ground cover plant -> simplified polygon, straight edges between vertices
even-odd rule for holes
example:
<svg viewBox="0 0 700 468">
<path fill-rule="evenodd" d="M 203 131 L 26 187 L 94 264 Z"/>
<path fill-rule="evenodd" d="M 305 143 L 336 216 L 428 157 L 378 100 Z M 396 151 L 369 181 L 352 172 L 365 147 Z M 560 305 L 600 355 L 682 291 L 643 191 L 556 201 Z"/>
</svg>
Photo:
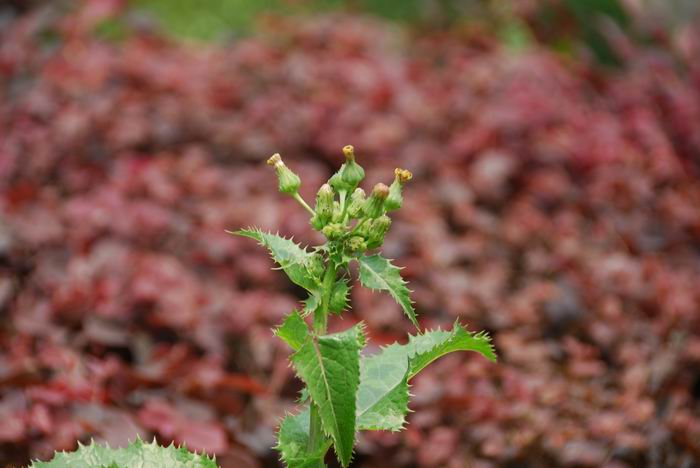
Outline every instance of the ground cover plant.
<svg viewBox="0 0 700 468">
<path fill-rule="evenodd" d="M 369 197 L 360 186 L 366 171 L 356 162 L 353 146 L 347 146 L 342 149 L 347 161 L 317 192 L 315 207 L 311 208 L 299 193 L 301 178 L 285 165 L 278 153 L 267 161 L 277 172 L 280 192 L 290 195 L 310 213 L 310 225 L 325 236 L 326 242 L 309 250 L 289 239 L 255 229 L 246 229 L 230 233 L 254 239 L 269 250 L 272 257 L 293 282 L 309 292 L 302 311 L 292 311 L 274 333 L 295 351 L 291 360 L 297 374 L 305 384 L 300 403 L 309 403 L 297 414 L 286 416 L 279 427 L 277 448 L 288 467 L 323 467 L 327 450 L 332 446 L 341 465 L 349 466 L 357 432 L 363 430 L 399 431 L 404 427 L 409 401 L 409 381 L 431 362 L 453 351 L 475 351 L 495 361 L 489 337 L 482 333 L 472 334 L 456 321 L 451 330 L 431 330 L 412 335 L 407 344 L 394 343 L 371 355 L 361 355 L 368 339 L 362 321 L 344 331 L 326 334 L 330 314 L 340 315 L 350 308 L 349 296 L 352 286 L 350 264 L 357 263 L 359 282 L 370 290 L 387 291 L 417 328 L 418 323 L 408 287 L 397 266 L 376 251 L 383 243 L 391 224 L 388 214 L 403 205 L 402 187 L 413 177 L 409 170 L 397 168 L 390 187 L 380 182 L 374 186 Z M 312 316 L 313 325 L 310 330 L 303 316 Z"/>
<path fill-rule="evenodd" d="M 47 6 L 16 17 L 0 15 L 0 330 L 0 465 L 23 466 L 93 439 L 120 448 L 136 437 L 214 454 L 220 467 L 279 467 L 274 435 L 285 413 L 297 414 L 300 383 L 289 364 L 289 348 L 270 331 L 309 294 L 271 268 L 267 253 L 248 239 L 225 234 L 231 227 L 252 225 L 316 244 L 324 241 L 294 200 L 273 192 L 265 159 L 278 150 L 305 182 L 299 192 L 308 201 L 337 168 L 340 146 L 352 141 L 365 166 L 367 187 L 392 178 L 395 166 L 414 172 L 381 251 L 405 268 L 421 329 L 449 329 L 456 320 L 492 335 L 499 359 L 497 365 L 473 352 L 443 357 L 411 380 L 411 409 L 404 432 L 363 431 L 357 435 L 354 460 L 361 467 L 479 467 L 596 467 L 691 466 L 700 453 L 700 291 L 700 228 L 700 142 L 695 123 L 700 121 L 700 37 L 695 29 L 659 37 L 663 41 L 639 48 L 619 38 L 624 65 L 610 72 L 534 44 L 515 54 L 485 29 L 464 33 L 416 34 L 366 18 L 330 16 L 272 22 L 241 41 L 192 47 L 165 38 L 137 21 L 134 34 L 105 41 L 101 21 L 126 14 L 115 1 L 93 0 L 67 14 Z M 355 286 L 350 293 L 354 308 L 329 322 L 329 334 L 364 321 L 369 356 L 417 331 L 390 295 Z"/>
</svg>

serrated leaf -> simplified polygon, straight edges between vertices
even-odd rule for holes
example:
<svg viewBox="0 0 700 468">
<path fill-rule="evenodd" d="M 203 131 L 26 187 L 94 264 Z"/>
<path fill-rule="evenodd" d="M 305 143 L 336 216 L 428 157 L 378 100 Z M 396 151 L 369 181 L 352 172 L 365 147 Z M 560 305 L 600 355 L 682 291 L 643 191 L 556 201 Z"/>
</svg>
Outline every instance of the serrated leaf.
<svg viewBox="0 0 700 468">
<path fill-rule="evenodd" d="M 457 322 L 451 331 L 435 330 L 409 337 L 409 343 L 404 345 L 396 344 L 383 348 L 381 352 L 371 356 L 363 357 L 361 364 L 361 383 L 358 391 L 357 410 L 358 429 L 399 431 L 404 424 L 409 396 L 408 381 L 429 364 L 440 357 L 454 351 L 476 351 L 492 361 L 496 360 L 489 338 L 485 333 L 472 334 Z"/>
<path fill-rule="evenodd" d="M 316 309 L 321 305 L 321 299 L 317 293 L 310 293 L 308 298 L 304 302 L 303 315 L 306 316 L 316 311 Z"/>
<path fill-rule="evenodd" d="M 309 394 L 308 389 L 305 387 L 300 390 L 299 395 L 297 399 L 297 404 L 302 404 L 306 403 L 309 399 Z"/>
<path fill-rule="evenodd" d="M 409 365 L 407 356 L 403 353 L 391 353 L 391 347 L 379 353 L 361 359 L 361 380 L 357 398 L 357 425 L 359 430 L 385 430 L 398 431 L 402 429 L 408 409 L 409 392 L 408 387 Z"/>
<path fill-rule="evenodd" d="M 323 429 L 332 439 L 338 459 L 343 467 L 348 466 L 351 459 L 354 442 L 356 417 L 356 398 L 360 377 L 359 361 L 361 349 L 364 343 L 364 336 L 361 326 L 359 325 L 340 333 L 320 336 L 309 335 L 305 343 L 292 357 L 292 362 L 299 376 L 306 385 L 312 400 L 318 407 Z"/>
<path fill-rule="evenodd" d="M 471 333 L 456 321 L 451 331 L 435 330 L 409 337 L 409 343 L 403 346 L 410 362 L 410 371 L 409 380 L 429 364 L 440 357 L 455 351 L 476 351 L 493 362 L 497 360 L 490 338 L 485 332 Z"/>
<path fill-rule="evenodd" d="M 287 343 L 290 347 L 296 351 L 303 345 L 309 335 L 309 331 L 306 323 L 296 310 L 287 316 L 282 324 L 274 332 L 276 336 L 277 336 Z"/>
<path fill-rule="evenodd" d="M 278 263 L 283 270 L 287 274 L 291 281 L 309 291 L 314 291 L 319 287 L 319 283 L 311 272 L 310 267 L 312 260 L 313 253 L 302 248 L 291 240 L 278 235 L 264 232 L 258 229 L 246 229 L 233 232 L 227 231 L 230 234 L 246 237 L 256 240 L 268 249 L 275 262 Z"/>
<path fill-rule="evenodd" d="M 282 459 L 289 468 L 317 468 L 326 466 L 323 460 L 325 454 L 331 444 L 331 440 L 326 438 L 317 451 L 309 452 L 308 450 L 310 423 L 310 410 L 307 408 L 297 415 L 287 415 L 281 423 L 278 434 L 278 445 L 274 448 L 279 451 Z"/>
<path fill-rule="evenodd" d="M 404 312 L 416 327 L 419 328 L 415 312 L 405 280 L 401 277 L 399 268 L 391 264 L 389 260 L 378 254 L 370 256 L 363 256 L 358 259 L 360 267 L 359 274 L 360 281 L 363 286 L 375 290 L 381 290 L 388 291 L 402 308 Z"/>
<path fill-rule="evenodd" d="M 217 468 L 216 461 L 203 454 L 190 453 L 183 447 L 176 447 L 172 444 L 167 447 L 161 447 L 154 442 L 147 443 L 138 438 L 126 447 L 114 449 L 93 443 L 89 445 L 79 445 L 78 451 L 70 452 L 58 452 L 50 462 L 34 462 L 29 468 L 72 468 L 76 467 L 87 468 L 122 467 L 132 467 L 136 466 L 151 467 L 196 468 Z"/>
<path fill-rule="evenodd" d="M 329 311 L 335 313 L 340 314 L 349 307 L 349 297 L 350 287 L 346 279 L 338 280 L 334 286 L 329 304 Z"/>
</svg>

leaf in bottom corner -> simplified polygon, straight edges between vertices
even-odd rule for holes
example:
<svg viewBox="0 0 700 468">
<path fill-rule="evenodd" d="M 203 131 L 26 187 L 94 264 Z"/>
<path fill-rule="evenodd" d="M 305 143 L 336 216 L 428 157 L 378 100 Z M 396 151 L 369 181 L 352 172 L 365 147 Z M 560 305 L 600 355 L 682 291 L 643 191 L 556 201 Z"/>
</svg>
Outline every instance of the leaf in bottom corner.
<svg viewBox="0 0 700 468">
<path fill-rule="evenodd" d="M 176 447 L 172 444 L 167 447 L 162 447 L 153 442 L 147 443 L 138 438 L 126 447 L 113 449 L 94 443 L 86 446 L 79 444 L 78 450 L 71 452 L 62 452 L 56 453 L 50 462 L 34 462 L 30 468 L 71 468 L 75 467 L 88 468 L 103 468 L 144 466 L 182 468 L 217 468 L 216 461 L 203 454 L 192 453 L 183 447 Z"/>
</svg>

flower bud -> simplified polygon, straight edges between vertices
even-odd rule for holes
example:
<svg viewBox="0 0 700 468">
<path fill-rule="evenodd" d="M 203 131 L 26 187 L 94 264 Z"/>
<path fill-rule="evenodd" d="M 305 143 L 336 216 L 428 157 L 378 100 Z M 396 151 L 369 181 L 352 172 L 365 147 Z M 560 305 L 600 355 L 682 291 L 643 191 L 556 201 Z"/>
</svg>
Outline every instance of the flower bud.
<svg viewBox="0 0 700 468">
<path fill-rule="evenodd" d="M 348 184 L 343 181 L 341 174 L 342 166 L 341 169 L 337 172 L 328 180 L 328 184 L 331 185 L 334 190 L 339 193 L 344 191 L 347 192 L 350 188 Z"/>
<path fill-rule="evenodd" d="M 367 244 L 367 248 L 370 249 L 377 248 L 383 244 L 385 236 L 391 225 L 391 220 L 387 215 L 383 215 L 373 220 L 372 220 L 370 228 L 368 231 Z"/>
<path fill-rule="evenodd" d="M 334 193 L 330 185 L 326 184 L 323 184 L 317 193 L 316 200 L 316 206 L 315 211 L 319 221 L 325 225 L 331 220 L 334 208 Z"/>
<path fill-rule="evenodd" d="M 395 168 L 395 180 L 396 180 L 402 185 L 403 185 L 412 179 L 413 175 L 409 170 L 399 168 Z"/>
<path fill-rule="evenodd" d="M 335 240 L 341 237 L 345 232 L 345 226 L 339 223 L 331 223 L 322 228 L 322 232 L 327 238 L 331 240 Z"/>
<path fill-rule="evenodd" d="M 347 242 L 348 249 L 353 252 L 364 252 L 367 248 L 367 244 L 364 238 L 360 236 L 352 236 Z"/>
<path fill-rule="evenodd" d="M 363 208 L 364 215 L 370 218 L 376 218 L 385 213 L 384 203 L 389 194 L 389 189 L 384 183 L 379 183 L 374 186 L 371 196 L 366 201 Z"/>
<path fill-rule="evenodd" d="M 351 220 L 361 216 L 363 206 L 366 198 L 364 190 L 358 187 L 351 195 L 350 200 L 347 211 L 347 212 Z"/>
<path fill-rule="evenodd" d="M 387 211 L 390 211 L 398 209 L 402 206 L 403 201 L 402 192 L 402 188 L 404 184 L 412 179 L 412 173 L 406 169 L 395 168 L 395 179 L 389 189 L 389 195 L 386 200 L 384 205 Z"/>
<path fill-rule="evenodd" d="M 364 169 L 360 165 L 355 162 L 354 148 L 350 145 L 348 145 L 343 148 L 343 152 L 346 158 L 346 162 L 341 169 L 341 176 L 344 182 L 346 182 L 353 190 L 364 179 L 365 175 Z"/>
<path fill-rule="evenodd" d="M 354 152 L 354 147 L 351 145 L 345 145 L 342 150 L 347 160 L 353 160 L 353 162 L 355 157 Z"/>
<path fill-rule="evenodd" d="M 283 162 L 280 155 L 277 153 L 268 159 L 267 164 L 274 167 L 277 173 L 279 184 L 279 192 L 286 193 L 292 195 L 298 192 L 301 182 L 299 176 L 290 170 Z"/>
<path fill-rule="evenodd" d="M 326 226 L 327 222 L 328 221 L 324 221 L 320 218 L 319 218 L 318 214 L 316 214 L 311 218 L 310 223 L 315 230 L 320 231 Z"/>
<path fill-rule="evenodd" d="M 371 236 L 372 224 L 373 219 L 368 219 L 363 222 L 359 223 L 358 224 L 354 232 L 359 236 L 365 238 L 363 239 L 367 239 Z"/>
<path fill-rule="evenodd" d="M 338 172 L 329 179 L 329 183 L 337 192 L 345 191 L 347 192 L 355 189 L 364 178 L 365 174 L 364 170 L 360 165 L 355 162 L 354 148 L 350 145 L 348 145 L 343 148 L 343 152 L 346 158 L 346 162 L 341 167 Z"/>
</svg>

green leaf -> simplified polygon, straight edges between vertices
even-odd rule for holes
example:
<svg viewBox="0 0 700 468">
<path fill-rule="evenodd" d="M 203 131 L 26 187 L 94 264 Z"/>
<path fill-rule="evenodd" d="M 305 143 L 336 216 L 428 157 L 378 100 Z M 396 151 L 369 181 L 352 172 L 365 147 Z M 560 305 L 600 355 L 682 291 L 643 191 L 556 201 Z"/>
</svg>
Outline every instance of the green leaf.
<svg viewBox="0 0 700 468">
<path fill-rule="evenodd" d="M 346 279 L 342 279 L 337 281 L 333 289 L 329 305 L 329 309 L 331 312 L 339 314 L 349 307 L 349 297 L 350 287 Z"/>
<path fill-rule="evenodd" d="M 225 231 L 230 234 L 251 238 L 258 241 L 262 245 L 268 248 L 275 262 L 277 262 L 289 277 L 291 281 L 309 291 L 315 291 L 319 286 L 319 282 L 314 276 L 311 271 L 311 265 L 313 261 L 313 253 L 309 252 L 293 242 L 291 239 L 287 239 L 278 235 L 264 232 L 258 229 L 246 229 L 233 232 Z"/>
<path fill-rule="evenodd" d="M 377 354 L 362 358 L 361 363 L 361 381 L 357 398 L 357 424 L 359 430 L 385 430 L 398 431 L 403 428 L 408 407 L 409 393 L 408 386 L 409 366 L 408 359 L 405 353 L 395 352 L 390 347 Z"/>
<path fill-rule="evenodd" d="M 354 442 L 356 417 L 356 399 L 360 375 L 360 352 L 364 344 L 364 335 L 361 324 L 340 333 L 318 336 L 309 335 L 304 344 L 292 357 L 292 362 L 298 374 L 306 385 L 312 400 L 317 405 L 324 431 L 332 438 L 337 456 L 342 466 L 348 466 L 351 459 Z"/>
<path fill-rule="evenodd" d="M 297 415 L 287 415 L 281 423 L 278 434 L 278 443 L 275 449 L 279 451 L 283 462 L 290 468 L 317 468 L 326 466 L 323 460 L 325 454 L 331 444 L 331 440 L 327 437 L 317 451 L 309 452 L 308 450 L 310 423 L 310 412 L 308 407 Z"/>
<path fill-rule="evenodd" d="M 359 275 L 362 285 L 373 290 L 381 290 L 388 291 L 391 295 L 403 309 L 405 313 L 415 326 L 419 328 L 415 312 L 405 280 L 401 277 L 399 268 L 391 264 L 389 260 L 378 254 L 370 256 L 363 256 L 358 259 L 360 267 Z"/>
<path fill-rule="evenodd" d="M 440 357 L 455 351 L 476 351 L 495 363 L 496 358 L 490 338 L 485 332 L 471 333 L 456 321 L 451 331 L 435 330 L 409 337 L 409 343 L 403 346 L 410 362 L 410 369 L 409 380 L 429 364 Z"/>
<path fill-rule="evenodd" d="M 361 380 L 357 402 L 358 429 L 396 431 L 402 429 L 408 410 L 407 406 L 409 396 L 408 381 L 431 362 L 453 351 L 476 351 L 493 361 L 497 360 L 489 338 L 485 333 L 472 334 L 457 322 L 451 331 L 435 330 L 409 337 L 409 343 L 405 345 L 395 344 L 386 347 L 379 353 L 363 358 L 361 362 Z"/>
<path fill-rule="evenodd" d="M 321 299 L 317 293 L 311 293 L 307 299 L 302 302 L 304 302 L 303 315 L 306 316 L 316 311 L 316 309 L 321 305 Z"/>
<path fill-rule="evenodd" d="M 282 325 L 275 330 L 274 333 L 296 351 L 302 346 L 308 337 L 309 331 L 306 323 L 296 310 L 288 315 Z"/>
<path fill-rule="evenodd" d="M 300 391 L 298 396 L 297 401 L 298 404 L 302 404 L 306 403 L 309 399 L 309 393 L 307 388 L 303 387 Z"/>
<path fill-rule="evenodd" d="M 156 444 L 155 440 L 151 443 L 146 443 L 138 439 L 124 448 L 114 449 L 93 443 L 87 446 L 79 443 L 79 449 L 73 452 L 58 452 L 50 462 L 33 462 L 30 468 L 71 468 L 75 467 L 88 468 L 97 468 L 114 467 L 119 468 L 141 466 L 184 468 L 217 468 L 216 461 L 203 454 L 190 453 L 183 447 L 176 447 L 172 444 L 167 447 L 162 447 Z"/>
</svg>

